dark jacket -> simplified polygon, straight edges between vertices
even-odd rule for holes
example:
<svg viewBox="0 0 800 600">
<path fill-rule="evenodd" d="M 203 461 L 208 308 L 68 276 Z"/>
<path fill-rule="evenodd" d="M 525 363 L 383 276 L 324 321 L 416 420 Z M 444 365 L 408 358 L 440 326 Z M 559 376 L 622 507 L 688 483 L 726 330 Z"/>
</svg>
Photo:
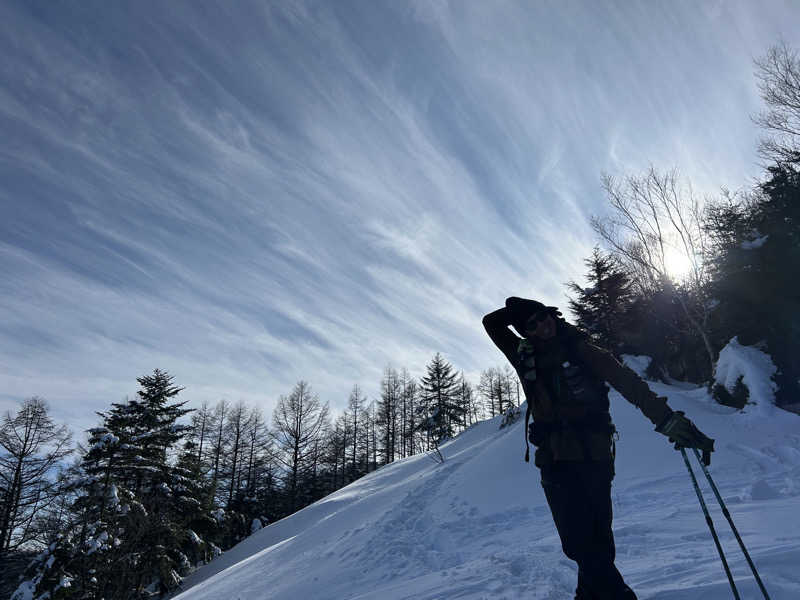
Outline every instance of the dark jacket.
<svg viewBox="0 0 800 600">
<path fill-rule="evenodd" d="M 556 318 L 557 330 L 556 337 L 550 340 L 528 339 L 535 349 L 536 379 L 526 378 L 527 367 L 521 362 L 520 345 L 522 339 L 509 329 L 510 325 L 523 334 L 525 320 L 534 313 L 545 308 L 541 303 L 512 296 L 506 300 L 506 306 L 485 316 L 482 321 L 488 334 L 516 370 L 522 385 L 535 426 L 547 432 L 543 442 L 538 444 L 535 461 L 538 466 L 561 460 L 611 460 L 613 451 L 610 433 L 577 425 L 587 420 L 610 423 L 606 393 L 595 393 L 590 401 L 582 404 L 569 401 L 567 388 L 557 384 L 564 379 L 563 366 L 572 364 L 579 367 L 598 391 L 607 381 L 630 402 L 641 410 L 654 425 L 660 424 L 671 412 L 664 398 L 658 397 L 636 373 L 620 363 L 608 352 L 590 343 L 576 328 L 560 318 Z"/>
</svg>

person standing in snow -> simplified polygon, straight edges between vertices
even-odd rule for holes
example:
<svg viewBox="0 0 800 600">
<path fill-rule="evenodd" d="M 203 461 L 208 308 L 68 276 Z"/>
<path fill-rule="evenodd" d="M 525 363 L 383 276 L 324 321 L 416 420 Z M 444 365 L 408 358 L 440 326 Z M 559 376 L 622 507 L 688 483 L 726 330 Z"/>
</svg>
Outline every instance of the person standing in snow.
<svg viewBox="0 0 800 600">
<path fill-rule="evenodd" d="M 530 441 L 536 448 L 534 464 L 540 469 L 542 486 L 566 555 L 579 566 L 575 600 L 636 600 L 636 595 L 624 581 L 615 564 L 615 547 L 612 530 L 611 482 L 614 476 L 614 438 L 616 430 L 610 418 L 607 381 L 646 416 L 677 447 L 698 448 L 706 452 L 713 452 L 713 440 L 707 437 L 680 411 L 672 411 L 664 398 L 657 396 L 631 369 L 621 364 L 608 352 L 590 343 L 578 329 L 564 320 L 557 308 L 532 300 L 510 296 L 503 307 L 486 315 L 483 324 L 489 336 L 516 369 L 528 403 L 526 418 L 526 444 Z M 510 331 L 511 325 L 523 338 Z M 530 415 L 534 421 L 527 427 Z"/>
</svg>

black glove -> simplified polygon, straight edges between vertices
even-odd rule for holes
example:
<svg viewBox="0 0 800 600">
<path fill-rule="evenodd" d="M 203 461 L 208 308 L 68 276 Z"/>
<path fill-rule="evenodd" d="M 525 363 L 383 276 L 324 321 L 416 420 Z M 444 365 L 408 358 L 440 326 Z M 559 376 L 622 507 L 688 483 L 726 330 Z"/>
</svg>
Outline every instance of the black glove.
<svg viewBox="0 0 800 600">
<path fill-rule="evenodd" d="M 689 448 L 697 448 L 703 451 L 704 461 L 708 465 L 710 462 L 710 453 L 714 451 L 714 440 L 703 434 L 694 424 L 690 419 L 686 418 L 684 411 L 672 411 L 654 430 L 668 437 L 670 442 L 674 442 L 676 451 L 682 447 Z"/>
</svg>

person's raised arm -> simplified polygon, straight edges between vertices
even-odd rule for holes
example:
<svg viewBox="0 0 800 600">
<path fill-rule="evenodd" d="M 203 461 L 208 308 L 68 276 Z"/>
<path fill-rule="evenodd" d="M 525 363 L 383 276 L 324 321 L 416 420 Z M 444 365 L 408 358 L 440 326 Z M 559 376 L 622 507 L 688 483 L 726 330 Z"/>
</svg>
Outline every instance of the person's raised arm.
<svg viewBox="0 0 800 600">
<path fill-rule="evenodd" d="M 539 311 L 546 308 L 544 304 L 537 301 L 518 297 L 508 297 L 505 302 L 505 307 L 488 314 L 483 319 L 484 327 L 493 341 L 515 367 L 517 360 L 517 349 L 521 338 L 507 328 L 512 324 L 519 334 L 524 332 L 526 320 Z"/>
<path fill-rule="evenodd" d="M 507 307 L 503 307 L 484 316 L 482 322 L 488 334 L 497 347 L 498 347 L 512 364 L 516 366 L 517 356 L 517 348 L 521 338 L 514 334 L 509 328 L 511 324 L 511 314 Z"/>
</svg>

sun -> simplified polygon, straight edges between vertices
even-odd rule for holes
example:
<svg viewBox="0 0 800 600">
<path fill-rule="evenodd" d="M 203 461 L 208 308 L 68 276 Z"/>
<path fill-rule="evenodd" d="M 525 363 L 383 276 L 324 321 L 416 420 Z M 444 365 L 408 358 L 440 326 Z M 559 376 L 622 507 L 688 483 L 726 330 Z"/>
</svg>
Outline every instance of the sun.
<svg viewBox="0 0 800 600">
<path fill-rule="evenodd" d="M 684 253 L 670 247 L 666 247 L 664 258 L 666 273 L 669 278 L 677 282 L 682 282 L 687 279 L 692 269 L 692 263 L 689 257 Z"/>
</svg>

